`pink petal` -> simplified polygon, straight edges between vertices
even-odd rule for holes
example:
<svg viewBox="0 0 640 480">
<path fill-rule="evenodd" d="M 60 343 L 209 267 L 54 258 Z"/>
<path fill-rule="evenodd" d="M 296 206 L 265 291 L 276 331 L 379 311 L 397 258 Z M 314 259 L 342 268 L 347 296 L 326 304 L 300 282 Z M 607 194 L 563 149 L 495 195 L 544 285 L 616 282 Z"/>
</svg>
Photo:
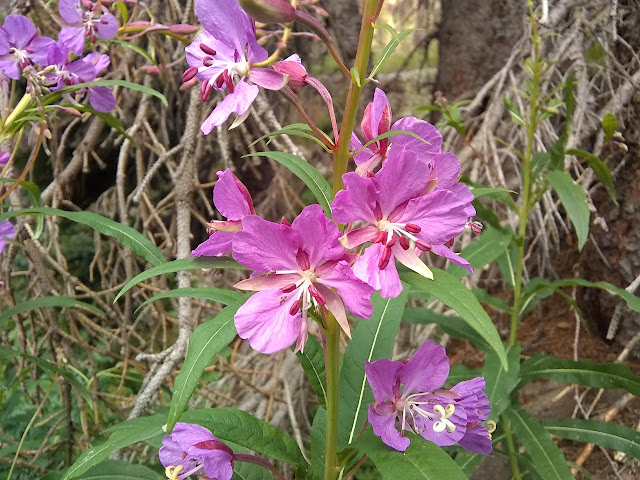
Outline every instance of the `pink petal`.
<svg viewBox="0 0 640 480">
<path fill-rule="evenodd" d="M 353 271 L 357 278 L 364 281 L 376 290 L 379 290 L 382 298 L 396 298 L 402 291 L 402 287 L 395 264 L 393 257 L 385 269 L 380 269 L 378 266 L 384 246 L 380 244 L 375 244 L 368 247 L 353 266 Z"/>
<path fill-rule="evenodd" d="M 351 338 L 351 333 L 349 324 L 347 319 L 344 305 L 340 297 L 334 291 L 318 282 L 314 284 L 319 292 L 323 295 L 326 301 L 326 308 L 331 312 L 342 329 L 349 338 Z"/>
<path fill-rule="evenodd" d="M 243 230 L 237 232 L 233 244 L 233 258 L 246 267 L 254 271 L 265 272 L 276 270 L 299 270 L 295 254 L 302 245 L 302 241 L 297 233 L 289 226 L 269 222 L 255 215 L 243 218 Z"/>
<path fill-rule="evenodd" d="M 247 198 L 248 194 L 244 185 L 240 183 L 228 167 L 225 171 L 218 171 L 218 180 L 214 186 L 213 195 L 213 203 L 217 210 L 225 217 L 230 220 L 237 221 L 242 219 L 247 215 L 254 213 L 251 198 Z M 244 193 L 240 186 L 244 187 Z"/>
<path fill-rule="evenodd" d="M 370 224 L 369 226 L 356 229 L 349 232 L 341 238 L 341 243 L 342 241 L 346 248 L 350 249 L 368 242 L 372 241 L 377 235 L 379 233 L 378 228 Z"/>
<path fill-rule="evenodd" d="M 411 249 L 405 250 L 400 246 L 398 241 L 392 248 L 393 254 L 398 261 L 407 267 L 426 278 L 433 279 L 433 274 L 427 265 L 426 266 L 415 252 Z"/>
<path fill-rule="evenodd" d="M 390 214 L 394 208 L 422 193 L 429 179 L 429 164 L 412 151 L 399 151 L 392 148 L 387 159 L 380 170 L 375 176 L 379 190 L 378 200 L 384 214 Z"/>
<path fill-rule="evenodd" d="M 371 387 L 376 402 L 380 403 L 386 400 L 394 400 L 394 386 L 398 378 L 398 373 L 404 366 L 403 362 L 393 361 L 384 358 L 371 362 L 365 362 L 365 371 L 368 383 Z"/>
<path fill-rule="evenodd" d="M 297 232 L 302 242 L 302 248 L 309 254 L 311 266 L 315 266 L 323 260 L 339 260 L 344 254 L 345 250 L 339 239 L 341 234 L 336 224 L 327 218 L 321 206 L 317 204 L 306 206 L 292 223 L 291 228 Z"/>
<path fill-rule="evenodd" d="M 216 106 L 216 107 L 202 125 L 201 129 L 206 136 L 212 131 L 214 127 L 222 125 L 229 117 L 233 112 L 240 116 L 247 112 L 260 91 L 256 85 L 249 85 L 247 82 L 241 81 L 235 87 L 234 92 L 227 95 L 221 103 Z"/>
<path fill-rule="evenodd" d="M 353 156 L 354 160 L 357 166 L 358 165 L 369 160 L 374 154 L 372 150 L 367 147 L 358 153 Z M 352 132 L 352 135 L 350 145 L 350 152 L 356 152 L 361 149 L 363 145 L 360 141 L 356 134 Z"/>
<path fill-rule="evenodd" d="M 119 27 L 116 18 L 112 14 L 108 13 L 104 13 L 100 18 L 100 22 L 95 22 L 94 24 L 97 30 L 97 37 L 104 39 L 109 39 L 113 38 L 116 34 Z M 108 23 L 102 23 L 102 20 L 106 21 Z"/>
<path fill-rule="evenodd" d="M 288 76 L 271 69 L 256 67 L 250 68 L 248 79 L 257 85 L 270 90 L 280 90 L 287 84 Z"/>
<path fill-rule="evenodd" d="M 83 18 L 83 14 L 82 9 L 80 4 L 80 0 L 59 0 L 59 13 L 64 22 L 68 24 L 72 24 L 82 22 Z"/>
<path fill-rule="evenodd" d="M 300 280 L 301 276 L 296 273 L 291 274 L 267 274 L 259 275 L 240 281 L 234 285 L 236 289 L 247 291 L 260 291 L 268 289 L 279 289 L 289 285 L 294 284 Z"/>
<path fill-rule="evenodd" d="M 234 317 L 236 328 L 240 337 L 248 340 L 252 348 L 266 354 L 273 353 L 289 347 L 294 343 L 299 336 L 302 324 L 300 312 L 293 316 L 289 312 L 293 304 L 298 298 L 297 291 L 285 295 L 279 290 L 263 290 L 250 297 L 244 305 L 239 308 Z"/>
<path fill-rule="evenodd" d="M 431 392 L 440 388 L 445 382 L 449 374 L 449 359 L 446 354 L 444 347 L 440 345 L 436 345 L 433 340 L 427 339 L 400 372 L 399 377 L 404 387 L 404 394 L 407 395 L 412 392 Z"/>
<path fill-rule="evenodd" d="M 83 52 L 86 40 L 85 30 L 83 26 L 78 27 L 72 26 L 63 27 L 60 32 L 58 38 L 59 43 L 73 52 L 75 55 L 80 56 Z"/>
<path fill-rule="evenodd" d="M 374 224 L 376 220 L 374 213 L 373 213 L 378 195 L 374 181 L 369 178 L 364 178 L 354 172 L 350 172 L 343 175 L 343 179 L 346 189 L 338 191 L 332 204 L 332 216 L 335 221 L 341 223 L 347 223 L 358 220 L 363 220 Z"/>
<path fill-rule="evenodd" d="M 318 279 L 317 282 L 332 287 L 342 299 L 347 310 L 352 314 L 365 319 L 370 317 L 373 311 L 373 307 L 370 298 L 374 291 L 371 286 L 356 277 L 351 268 L 345 261 L 341 261 L 335 267 L 332 273 L 328 276 Z"/>
<path fill-rule="evenodd" d="M 221 256 L 230 253 L 232 248 L 232 242 L 236 232 L 227 232 L 217 231 L 211 235 L 195 249 L 191 252 L 190 257 L 207 256 Z"/>
<path fill-rule="evenodd" d="M 461 169 L 459 160 L 455 154 L 448 152 L 443 152 L 432 156 L 432 164 L 431 179 L 437 179 L 436 189 L 443 189 L 450 190 L 458 181 Z"/>
<path fill-rule="evenodd" d="M 36 35 L 36 27 L 30 19 L 22 15 L 8 15 L 5 19 L 3 26 L 4 29 L 8 35 L 9 41 L 11 43 L 19 50 L 23 50 L 27 46 L 34 35 Z"/>
<path fill-rule="evenodd" d="M 393 148 L 400 149 L 412 149 L 423 154 L 435 154 L 440 152 L 442 144 L 442 136 L 435 126 L 423 120 L 413 117 L 404 117 L 399 120 L 393 125 L 392 130 L 398 130 L 411 131 L 430 143 L 426 143 L 414 137 L 407 135 L 398 135 L 391 137 Z"/>
<path fill-rule="evenodd" d="M 438 255 L 446 258 L 455 264 L 469 271 L 469 273 L 473 273 L 473 268 L 471 268 L 470 263 L 445 245 L 432 245 L 432 252 Z"/>
<path fill-rule="evenodd" d="M 375 435 L 381 438 L 385 444 L 399 451 L 404 451 L 410 446 L 410 440 L 406 437 L 402 436 L 396 427 L 396 414 L 384 415 L 377 414 L 371 404 L 369 410 L 368 420 L 372 427 Z"/>
</svg>

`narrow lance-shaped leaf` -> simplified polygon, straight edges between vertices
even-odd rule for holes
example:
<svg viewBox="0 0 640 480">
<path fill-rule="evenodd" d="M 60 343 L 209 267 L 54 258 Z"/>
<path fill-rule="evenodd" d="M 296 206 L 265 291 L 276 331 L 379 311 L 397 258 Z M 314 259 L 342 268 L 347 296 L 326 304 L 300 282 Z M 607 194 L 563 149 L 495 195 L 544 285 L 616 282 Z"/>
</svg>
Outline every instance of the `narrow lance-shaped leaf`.
<svg viewBox="0 0 640 480">
<path fill-rule="evenodd" d="M 370 362 L 383 358 L 391 357 L 394 342 L 404 310 L 406 301 L 406 291 L 399 296 L 391 299 L 382 299 L 377 292 L 371 297 L 374 309 L 371 319 L 359 321 L 354 331 L 353 336 L 345 351 L 340 374 L 340 392 L 338 434 L 338 444 L 340 449 L 354 441 L 365 422 L 368 412 L 368 404 L 373 401 L 373 395 L 367 383 L 365 372 L 365 360 Z"/>
<path fill-rule="evenodd" d="M 313 336 L 309 336 L 303 352 L 295 353 L 308 379 L 313 390 L 317 397 L 321 407 L 326 408 L 326 392 L 325 363 L 324 352 L 322 346 Z"/>
<path fill-rule="evenodd" d="M 322 207 L 326 215 L 331 218 L 331 210 L 330 205 L 333 199 L 333 191 L 331 186 L 323 176 L 309 163 L 293 154 L 280 152 L 256 152 L 245 156 L 264 156 L 272 159 L 288 168 L 295 175 L 304 182 Z"/>
<path fill-rule="evenodd" d="M 388 447 L 368 429 L 356 446 L 370 458 L 376 466 L 383 479 L 388 480 L 408 479 L 413 480 L 467 480 L 467 476 L 450 456 L 439 446 L 416 435 L 408 434 L 411 439 L 411 444 L 405 452 L 398 452 Z"/>
<path fill-rule="evenodd" d="M 244 298 L 243 294 L 239 292 L 225 289 L 210 287 L 185 287 L 171 290 L 157 294 L 151 297 L 138 306 L 136 312 L 145 306 L 160 299 L 186 297 L 207 300 L 214 302 L 222 303 L 226 305 Z"/>
<path fill-rule="evenodd" d="M 166 260 L 160 249 L 141 233 L 133 228 L 92 212 L 81 211 L 79 212 L 73 212 L 47 207 L 38 207 L 6 212 L 0 216 L 0 221 L 19 215 L 32 215 L 37 214 L 52 215 L 66 218 L 78 223 L 84 224 L 105 235 L 111 236 L 117 239 L 135 254 L 153 265 L 159 265 L 167 261 Z"/>
<path fill-rule="evenodd" d="M 196 257 L 194 258 L 185 258 L 167 262 L 142 272 L 129 281 L 120 291 L 113 301 L 115 302 L 131 288 L 137 284 L 152 277 L 164 274 L 170 274 L 180 271 L 215 268 L 222 269 L 245 269 L 242 265 L 227 257 Z"/>
<path fill-rule="evenodd" d="M 431 268 L 434 277 L 432 281 L 417 274 L 404 272 L 400 275 L 401 279 L 418 289 L 422 290 L 436 298 L 452 309 L 491 346 L 498 356 L 504 369 L 508 371 L 508 364 L 505 350 L 499 335 L 493 323 L 472 292 L 463 285 L 451 274 L 435 268 Z"/>
<path fill-rule="evenodd" d="M 210 430 L 218 439 L 235 443 L 241 446 L 280 461 L 286 462 L 296 467 L 304 467 L 306 463 L 296 442 L 291 438 L 265 422 L 256 418 L 245 412 L 233 408 L 225 407 L 212 409 L 199 409 L 185 412 L 180 418 L 180 422 L 196 423 Z"/>
<path fill-rule="evenodd" d="M 541 424 L 536 420 L 527 412 L 520 409 L 516 410 L 508 408 L 504 413 L 510 423 L 516 437 L 523 445 L 526 451 L 532 460 L 532 464 L 541 479 L 548 480 L 573 480 L 573 476 L 562 453 Z"/>
<path fill-rule="evenodd" d="M 520 343 L 512 344 L 506 347 L 509 366 L 509 370 L 505 371 L 501 366 L 500 361 L 495 352 L 488 352 L 482 374 L 486 382 L 486 393 L 490 400 L 491 407 L 490 420 L 498 420 L 499 415 L 505 410 L 510 403 L 511 392 L 514 390 L 518 383 L 520 366 Z"/>
<path fill-rule="evenodd" d="M 215 356 L 233 340 L 237 333 L 233 322 L 236 311 L 244 302 L 247 297 L 243 296 L 242 300 L 234 302 L 226 307 L 213 318 L 199 325 L 191 336 L 186 357 L 174 384 L 174 391 L 172 396 L 167 419 L 167 432 L 171 431 L 185 409 L 206 368 L 210 365 Z"/>
<path fill-rule="evenodd" d="M 586 242 L 589 230 L 590 213 L 586 198 L 586 194 L 583 187 L 575 183 L 569 174 L 563 171 L 554 170 L 547 173 L 546 178 L 553 187 L 565 209 L 576 231 L 578 239 L 578 247 L 581 250 Z"/>
<path fill-rule="evenodd" d="M 6 330 L 9 320 L 16 315 L 32 310 L 49 307 L 64 308 L 82 308 L 93 312 L 104 317 L 105 313 L 100 309 L 93 305 L 68 296 L 49 296 L 32 299 L 19 303 L 14 306 L 3 311 L 0 315 L 0 331 Z"/>
</svg>

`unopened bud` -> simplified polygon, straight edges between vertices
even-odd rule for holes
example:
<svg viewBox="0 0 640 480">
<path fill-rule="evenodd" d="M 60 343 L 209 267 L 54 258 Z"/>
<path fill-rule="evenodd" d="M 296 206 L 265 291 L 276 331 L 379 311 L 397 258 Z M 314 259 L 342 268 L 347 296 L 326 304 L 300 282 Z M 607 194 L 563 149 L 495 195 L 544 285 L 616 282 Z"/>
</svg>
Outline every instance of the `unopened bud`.
<svg viewBox="0 0 640 480">
<path fill-rule="evenodd" d="M 295 9 L 290 3 L 285 0 L 239 0 L 240 6 L 250 17 L 259 22 L 264 23 L 288 23 L 293 21 L 295 16 Z"/>
<path fill-rule="evenodd" d="M 151 65 L 145 65 L 140 67 L 140 69 L 142 72 L 154 75 L 159 75 L 161 70 L 157 67 L 159 66 Z"/>
<path fill-rule="evenodd" d="M 273 69 L 278 72 L 289 76 L 288 86 L 297 88 L 307 85 L 307 81 L 308 73 L 299 61 L 289 59 L 277 62 L 273 65 Z"/>
<path fill-rule="evenodd" d="M 175 24 L 169 26 L 169 31 L 180 34 L 189 34 L 196 33 L 199 29 L 200 28 L 192 25 L 184 24 Z"/>
</svg>

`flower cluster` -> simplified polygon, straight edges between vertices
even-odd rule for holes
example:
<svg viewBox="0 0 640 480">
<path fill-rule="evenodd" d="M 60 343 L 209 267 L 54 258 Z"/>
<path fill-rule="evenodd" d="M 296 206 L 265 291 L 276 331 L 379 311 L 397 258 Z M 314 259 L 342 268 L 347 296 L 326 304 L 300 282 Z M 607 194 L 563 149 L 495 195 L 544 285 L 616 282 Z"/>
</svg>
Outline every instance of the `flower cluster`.
<svg viewBox="0 0 640 480">
<path fill-rule="evenodd" d="M 484 391 L 486 381 L 481 377 L 459 383 L 448 390 L 442 388 L 449 374 L 449 360 L 442 346 L 437 345 L 428 339 L 409 361 L 401 362 L 384 359 L 365 363 L 365 372 L 374 396 L 374 404 L 369 406 L 368 420 L 377 436 L 381 437 L 384 443 L 397 450 L 404 451 L 409 447 L 410 439 L 402 435 L 404 431 L 411 431 L 441 446 L 459 445 L 474 453 L 489 454 L 493 449 L 489 430 L 481 424 L 488 419 L 490 411 L 489 400 Z"/>
<path fill-rule="evenodd" d="M 43 36 L 30 19 L 21 15 L 9 15 L 0 29 L 0 77 L 5 76 L 13 80 L 26 79 L 28 88 L 31 92 L 42 93 L 59 90 L 65 87 L 93 81 L 105 72 L 110 63 L 108 55 L 92 52 L 81 58 L 73 59 L 83 55 L 87 39 L 94 43 L 97 38 L 109 39 L 115 36 L 118 27 L 115 17 L 99 2 L 91 2 L 87 0 L 59 0 L 59 11 L 63 24 L 57 40 Z M 87 96 L 90 105 L 97 111 L 108 112 L 114 109 L 116 101 L 109 87 L 91 87 L 75 90 L 76 97 L 69 100 Z"/>
</svg>

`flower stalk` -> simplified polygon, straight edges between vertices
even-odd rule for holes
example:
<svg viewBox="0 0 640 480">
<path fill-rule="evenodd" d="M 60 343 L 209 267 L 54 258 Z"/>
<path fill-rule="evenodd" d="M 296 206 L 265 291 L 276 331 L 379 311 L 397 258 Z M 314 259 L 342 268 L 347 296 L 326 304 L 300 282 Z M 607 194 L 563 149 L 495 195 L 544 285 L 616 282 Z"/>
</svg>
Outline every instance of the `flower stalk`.
<svg viewBox="0 0 640 480">
<path fill-rule="evenodd" d="M 325 465 L 324 480 L 335 480 L 337 472 L 337 440 L 338 418 L 339 390 L 339 369 L 340 353 L 339 349 L 340 335 L 340 328 L 336 320 L 333 315 L 328 315 L 325 332 L 326 340 L 326 349 L 325 366 L 327 386 L 327 396 L 326 400 L 327 412 L 326 440 L 325 449 Z"/>
</svg>

